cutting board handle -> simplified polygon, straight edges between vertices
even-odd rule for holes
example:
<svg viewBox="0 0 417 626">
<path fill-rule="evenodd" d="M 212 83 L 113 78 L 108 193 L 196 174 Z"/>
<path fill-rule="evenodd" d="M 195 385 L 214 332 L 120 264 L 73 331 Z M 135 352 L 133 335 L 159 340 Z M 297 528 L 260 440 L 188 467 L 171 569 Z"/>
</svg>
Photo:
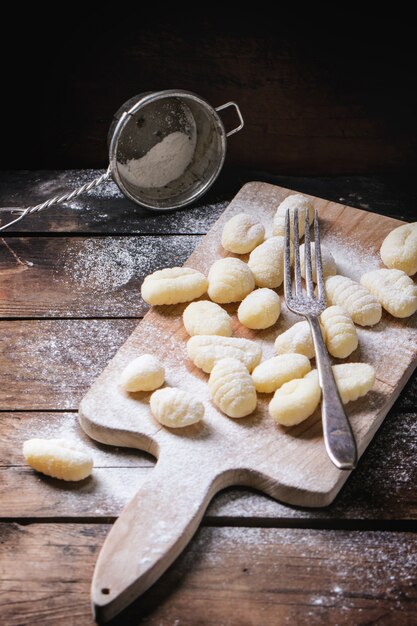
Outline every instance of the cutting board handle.
<svg viewBox="0 0 417 626">
<path fill-rule="evenodd" d="M 172 563 L 185 547 L 195 532 L 211 499 L 227 483 L 217 471 L 215 475 L 209 466 L 203 473 L 197 459 L 192 461 L 178 449 L 178 454 L 173 458 L 166 457 L 162 454 L 150 476 L 123 511 L 108 535 L 100 552 L 96 565 L 92 583 L 92 599 L 94 615 L 98 622 L 104 622 L 111 619 L 151 586 Z"/>
</svg>

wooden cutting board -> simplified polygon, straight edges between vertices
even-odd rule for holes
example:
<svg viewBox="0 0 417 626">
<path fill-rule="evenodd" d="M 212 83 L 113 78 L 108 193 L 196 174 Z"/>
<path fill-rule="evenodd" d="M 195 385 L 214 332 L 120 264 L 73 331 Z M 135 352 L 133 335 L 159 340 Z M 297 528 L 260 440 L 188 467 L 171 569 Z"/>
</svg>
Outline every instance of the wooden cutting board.
<svg viewBox="0 0 417 626">
<path fill-rule="evenodd" d="M 81 401 L 79 417 L 82 428 L 95 440 L 108 444 L 142 449 L 158 457 L 158 462 L 150 477 L 122 513 L 110 532 L 98 558 L 92 586 L 92 597 L 97 619 L 108 620 L 154 583 L 184 548 L 197 528 L 211 498 L 222 488 L 234 485 L 252 486 L 285 503 L 312 507 L 325 506 L 333 500 L 350 473 L 334 467 L 325 453 L 319 410 L 302 424 L 288 429 L 275 424 L 266 411 L 272 394 L 259 394 L 258 411 L 244 419 L 232 419 L 219 412 L 210 402 L 206 375 L 187 359 L 186 348 L 187 336 L 180 317 L 186 305 L 153 307 Z M 377 379 L 374 388 L 366 397 L 348 405 L 347 409 L 361 456 L 417 364 L 417 316 L 404 320 L 396 320 L 385 313 L 381 322 L 375 328 L 358 328 L 360 345 L 348 360 L 369 362 L 375 367 Z M 402 222 L 313 197 L 320 216 L 322 242 L 333 252 L 339 272 L 357 280 L 362 273 L 380 266 L 379 249 L 384 236 Z M 146 351 L 158 355 L 166 368 L 166 384 L 190 391 L 205 403 L 205 422 L 178 430 L 161 427 L 149 413 L 149 393 L 128 394 L 118 387 L 118 377 L 128 361 Z M 220 243 L 222 227 L 231 216 L 244 210 L 260 218 L 271 236 L 272 218 L 278 205 L 292 191 L 268 184 L 253 182 L 245 185 L 185 264 L 207 274 L 211 263 L 226 254 Z M 275 336 L 300 319 L 288 311 L 283 303 L 281 316 L 274 327 L 264 331 L 252 331 L 241 326 L 236 319 L 237 304 L 225 306 L 234 318 L 234 335 L 257 340 L 262 344 L 264 359 L 274 355 L 273 346 Z"/>
</svg>

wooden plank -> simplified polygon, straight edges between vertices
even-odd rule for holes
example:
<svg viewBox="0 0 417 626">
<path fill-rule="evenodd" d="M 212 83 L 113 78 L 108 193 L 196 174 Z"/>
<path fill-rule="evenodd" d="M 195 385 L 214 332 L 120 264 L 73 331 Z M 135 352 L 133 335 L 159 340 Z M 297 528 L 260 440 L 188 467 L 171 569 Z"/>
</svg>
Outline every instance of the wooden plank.
<svg viewBox="0 0 417 626">
<path fill-rule="evenodd" d="M 79 426 L 76 413 L 13 413 L 1 413 L 0 454 L 1 463 L 0 494 L 0 516 L 4 518 L 96 518 L 104 515 L 111 518 L 117 517 L 152 471 L 154 459 L 139 450 L 106 446 L 87 437 Z M 401 415 L 391 412 L 353 474 L 331 506 L 318 509 L 303 509 L 286 506 L 262 494 L 246 489 L 230 488 L 217 495 L 209 506 L 205 519 L 207 523 L 222 524 L 265 524 L 280 527 L 287 525 L 339 525 L 364 521 L 380 524 L 417 519 L 417 504 L 415 494 L 415 485 L 417 481 L 417 469 L 414 462 L 417 437 L 414 429 L 416 414 Z M 38 474 L 25 465 L 21 450 L 23 441 L 32 437 L 65 437 L 80 442 L 90 450 L 95 462 L 93 479 L 72 484 L 64 483 Z"/>
<path fill-rule="evenodd" d="M 417 606 L 417 537 L 410 533 L 331 531 L 296 529 L 234 528 L 201 528 L 183 554 L 152 589 L 126 611 L 116 623 L 124 626 L 144 624 L 150 625 L 215 626 L 226 623 L 230 626 L 252 625 L 274 626 L 278 624 L 337 624 L 341 625 L 379 623 L 389 626 L 409 626 L 413 623 Z M 94 562 L 109 528 L 106 524 L 34 524 L 28 525 L 0 524 L 0 615 L 2 623 L 8 626 L 27 624 L 34 626 L 93 626 L 89 594 Z"/>
<path fill-rule="evenodd" d="M 0 368 L 2 372 L 2 384 L 0 388 L 0 410 L 14 410 L 18 409 L 35 410 L 77 409 L 82 395 L 107 362 L 137 325 L 138 320 L 27 320 L 23 321 L 2 321 L 2 329 L 0 359 Z"/>
<path fill-rule="evenodd" d="M 57 206 L 32 216 L 7 232 L 7 237 L 14 233 L 47 232 L 57 233 L 144 234 L 205 234 L 218 218 L 229 201 L 243 184 L 251 180 L 270 182 L 305 193 L 405 220 L 413 221 L 413 209 L 417 200 L 416 190 L 411 180 L 390 176 L 386 177 L 340 176 L 303 177 L 299 176 L 280 176 L 260 171 L 253 172 L 226 168 L 210 191 L 190 208 L 162 214 L 147 211 L 126 199 L 111 180 L 100 187 L 68 204 Z M 42 202 L 92 180 L 104 171 L 103 170 L 53 170 L 0 172 L 0 207 L 24 207 Z M 4 223 L 11 214 L 1 211 L 0 216 Z"/>
<path fill-rule="evenodd" d="M 0 239 L 0 274 L 1 282 L 0 317 L 139 317 L 148 309 L 140 296 L 140 285 L 147 274 L 166 266 L 182 265 L 199 241 L 199 236 L 146 236 L 90 238 L 38 237 Z"/>
</svg>

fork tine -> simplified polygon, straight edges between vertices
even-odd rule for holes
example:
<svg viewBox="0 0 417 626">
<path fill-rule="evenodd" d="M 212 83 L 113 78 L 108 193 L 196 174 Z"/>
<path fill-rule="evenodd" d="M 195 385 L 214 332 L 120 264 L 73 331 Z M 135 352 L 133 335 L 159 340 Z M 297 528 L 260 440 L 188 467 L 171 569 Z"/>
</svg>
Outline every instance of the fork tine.
<svg viewBox="0 0 417 626">
<path fill-rule="evenodd" d="M 301 272 L 300 262 L 299 243 L 299 221 L 298 210 L 296 207 L 293 212 L 293 221 L 294 243 L 294 262 L 295 284 L 295 294 L 299 296 L 302 295 Z"/>
<path fill-rule="evenodd" d="M 304 247 L 305 271 L 305 275 L 307 295 L 310 297 L 314 297 L 314 287 L 312 275 L 311 250 L 310 228 L 309 215 L 308 209 L 306 210 L 305 217 L 305 242 Z"/>
<path fill-rule="evenodd" d="M 288 209 L 285 216 L 285 238 L 284 261 L 284 295 L 286 300 L 289 300 L 291 297 L 292 284 L 291 273 L 291 248 L 290 225 L 290 214 Z"/>
<path fill-rule="evenodd" d="M 318 297 L 319 301 L 325 301 L 325 291 L 323 271 L 321 252 L 320 235 L 319 227 L 318 212 L 315 208 L 314 223 L 314 228 L 315 250 L 315 261 L 317 280 L 318 293 Z"/>
</svg>

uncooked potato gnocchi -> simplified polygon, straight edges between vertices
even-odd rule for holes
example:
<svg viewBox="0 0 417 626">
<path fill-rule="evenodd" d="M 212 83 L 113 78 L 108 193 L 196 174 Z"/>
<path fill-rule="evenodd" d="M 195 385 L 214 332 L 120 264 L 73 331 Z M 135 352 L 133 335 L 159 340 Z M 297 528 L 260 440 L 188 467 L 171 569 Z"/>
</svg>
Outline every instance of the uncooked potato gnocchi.
<svg viewBox="0 0 417 626">
<path fill-rule="evenodd" d="M 327 249 L 322 243 L 320 246 L 322 263 L 323 275 L 325 278 L 336 274 L 337 270 L 336 263 L 332 254 L 328 248 Z M 303 278 L 306 278 L 305 255 L 305 244 L 303 243 L 300 247 L 300 257 L 301 273 Z M 315 246 L 314 242 L 311 242 L 311 252 L 312 274 L 313 281 L 317 283 L 317 276 L 315 264 Z"/>
<path fill-rule="evenodd" d="M 232 334 L 232 320 L 229 314 L 224 309 L 214 302 L 204 300 L 190 303 L 185 309 L 183 313 L 183 321 L 186 331 L 190 336 L 199 335 L 218 335 L 230 337 Z"/>
<path fill-rule="evenodd" d="M 327 307 L 321 315 L 321 322 L 326 332 L 326 345 L 328 350 L 331 355 L 337 358 L 345 358 L 351 354 L 358 346 L 358 337 L 355 325 L 345 309 L 337 305 Z"/>
<path fill-rule="evenodd" d="M 282 284 L 284 276 L 284 237 L 280 236 L 276 236 L 268 239 L 252 251 L 249 256 L 248 265 L 252 272 L 257 286 L 274 289 Z"/>
<path fill-rule="evenodd" d="M 152 391 L 161 386 L 164 382 L 165 376 L 165 372 L 164 368 L 158 359 L 154 356 L 150 354 L 143 354 L 130 362 L 123 371 L 120 377 L 120 385 L 124 390 L 129 392 Z"/>
<path fill-rule="evenodd" d="M 265 234 L 264 226 L 260 223 L 258 219 L 251 215 L 243 212 L 234 216 L 228 220 L 223 228 L 221 240 L 223 248 L 233 253 L 240 254 L 245 254 L 250 252 L 263 241 Z"/>
<path fill-rule="evenodd" d="M 182 428 L 201 421 L 205 412 L 203 403 L 189 393 L 178 388 L 172 387 L 168 387 L 158 390 L 153 393 L 150 399 L 150 408 L 153 415 L 162 425 L 173 428 Z"/>
<path fill-rule="evenodd" d="M 275 350 L 277 354 L 297 353 L 305 356 L 310 359 L 315 356 L 314 346 L 309 324 L 306 320 L 298 322 L 276 337 L 275 344 Z M 326 340 L 326 334 L 323 325 L 321 328 L 324 340 Z"/>
<path fill-rule="evenodd" d="M 342 402 L 346 404 L 359 398 L 367 394 L 373 386 L 375 381 L 375 371 L 373 367 L 366 363 L 342 363 L 332 366 L 333 372 Z M 306 375 L 307 379 L 314 379 L 318 382 L 318 375 L 317 370 L 313 370 Z"/>
<path fill-rule="evenodd" d="M 285 383 L 293 379 L 302 378 L 312 369 L 308 358 L 301 354 L 283 354 L 269 359 L 259 364 L 252 372 L 252 377 L 257 391 L 263 393 L 270 393 L 275 391 Z"/>
<path fill-rule="evenodd" d="M 217 336 L 210 336 L 198 335 L 190 338 L 187 343 L 187 352 L 189 357 L 195 365 L 207 373 L 211 372 L 216 362 L 224 358 L 230 357 L 240 361 L 251 372 L 260 361 L 262 356 L 262 351 L 259 345 L 253 341 L 242 338 L 238 338 Z"/>
<path fill-rule="evenodd" d="M 361 284 L 371 292 L 378 300 L 386 311 L 395 317 L 400 318 L 410 317 L 417 309 L 417 287 L 409 276 L 403 271 L 396 269 L 378 269 L 364 274 L 361 278 Z"/>
<path fill-rule="evenodd" d="M 285 426 L 292 426 L 298 424 L 306 419 L 314 413 L 320 401 L 321 395 L 321 391 L 317 377 L 308 378 L 308 374 L 307 377 L 292 380 L 282 385 L 275 393 L 269 405 L 269 412 L 276 422 Z"/>
<path fill-rule="evenodd" d="M 218 361 L 212 369 L 208 383 L 213 403 L 224 413 L 230 417 L 237 418 L 245 417 L 255 410 L 257 403 L 257 397 L 254 383 L 247 369 L 239 360 L 232 358 L 225 358 Z"/>
<path fill-rule="evenodd" d="M 363 286 L 347 277 L 339 275 L 329 277 L 325 281 L 325 287 L 328 304 L 333 305 L 338 305 L 345 309 L 351 317 L 354 323 L 364 326 L 372 326 L 379 322 L 381 318 L 382 312 L 381 306 L 377 299 Z"/>
<path fill-rule="evenodd" d="M 225 257 L 214 262 L 209 271 L 208 278 L 208 295 L 215 303 L 229 303 L 243 300 L 255 287 L 254 277 L 248 265 L 239 259 L 231 257 Z"/>
<path fill-rule="evenodd" d="M 266 329 L 273 325 L 278 319 L 280 314 L 281 308 L 280 298 L 276 292 L 267 288 L 259 288 L 252 292 L 243 300 L 239 306 L 237 313 L 238 318 L 241 324 L 251 329 Z"/>
<path fill-rule="evenodd" d="M 194 269 L 186 267 L 175 267 L 159 270 L 145 277 L 144 281 L 142 285 L 141 294 L 144 301 L 151 305 L 169 305 L 191 301 L 203 295 L 207 290 L 208 285 L 207 278 L 201 273 Z"/>
<path fill-rule="evenodd" d="M 50 439 L 45 439 L 33 438 L 23 443 L 23 454 L 27 463 L 36 470 L 46 475 L 67 481 L 77 481 L 82 480 L 89 476 L 93 467 L 93 459 L 85 450 L 77 444 L 64 438 Z"/>
<path fill-rule="evenodd" d="M 401 225 L 391 231 L 384 240 L 381 246 L 380 253 L 382 261 L 388 268 L 401 270 L 410 276 L 414 275 L 417 271 L 417 222 Z"/>
<path fill-rule="evenodd" d="M 299 236 L 302 237 L 305 232 L 305 220 L 306 212 L 308 211 L 310 223 L 312 223 L 314 216 L 314 208 L 310 199 L 301 194 L 292 194 L 283 200 L 279 206 L 273 219 L 273 234 L 284 236 L 285 234 L 285 218 L 287 210 L 290 209 L 291 221 L 291 240 L 294 240 L 293 228 L 292 226 L 294 209 L 298 209 Z"/>
</svg>

